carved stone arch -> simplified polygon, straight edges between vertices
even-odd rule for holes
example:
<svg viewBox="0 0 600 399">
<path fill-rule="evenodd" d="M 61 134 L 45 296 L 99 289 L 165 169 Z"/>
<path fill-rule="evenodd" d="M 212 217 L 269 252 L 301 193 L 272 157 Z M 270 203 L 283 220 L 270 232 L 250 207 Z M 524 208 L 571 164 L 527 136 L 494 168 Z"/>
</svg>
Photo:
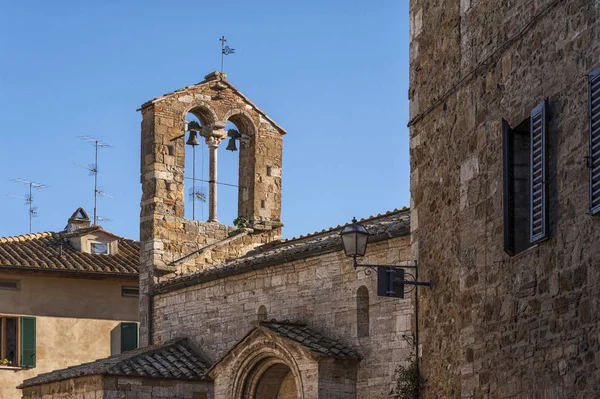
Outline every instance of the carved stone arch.
<svg viewBox="0 0 600 399">
<path fill-rule="evenodd" d="M 232 379 L 229 397 L 237 399 L 253 399 L 257 388 L 261 379 L 270 368 L 279 364 L 285 365 L 292 374 L 294 379 L 298 398 L 304 398 L 303 387 L 301 381 L 301 373 L 297 363 L 292 354 L 287 349 L 272 341 L 266 346 L 264 341 L 260 341 L 245 347 L 241 352 L 237 354 L 235 363 L 231 369 L 236 371 Z"/>
<path fill-rule="evenodd" d="M 228 120 L 235 124 L 240 130 L 240 133 L 245 134 L 249 136 L 254 136 L 257 131 L 257 126 L 254 120 L 250 114 L 245 109 L 235 108 L 227 111 L 224 116 L 222 121 L 224 125 Z"/>
<path fill-rule="evenodd" d="M 182 116 L 182 123 L 185 123 L 186 115 L 189 113 L 191 113 L 197 117 L 200 122 L 202 126 L 206 126 L 214 124 L 218 119 L 217 115 L 213 108 L 210 105 L 210 104 L 204 101 L 198 101 L 187 107 Z"/>
</svg>

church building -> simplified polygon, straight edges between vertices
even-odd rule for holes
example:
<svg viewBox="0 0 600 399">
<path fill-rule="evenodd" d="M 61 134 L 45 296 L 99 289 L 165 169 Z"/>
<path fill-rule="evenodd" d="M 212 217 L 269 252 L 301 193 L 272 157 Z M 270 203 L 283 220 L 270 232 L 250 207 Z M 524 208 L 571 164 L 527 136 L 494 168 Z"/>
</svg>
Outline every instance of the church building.
<svg viewBox="0 0 600 399">
<path fill-rule="evenodd" d="M 282 141 L 287 132 L 225 79 L 225 75 L 215 71 L 199 83 L 156 98 L 142 105 L 140 242 L 141 246 L 139 328 L 140 349 L 29 379 L 22 384 L 23 398 L 63 398 L 65 394 L 100 397 L 189 398 L 231 399 L 236 398 L 386 398 L 393 392 L 396 366 L 405 365 L 413 352 L 412 326 L 413 306 L 410 293 L 404 298 L 378 297 L 377 274 L 359 267 L 342 251 L 339 226 L 291 239 L 281 239 Z M 364 263 L 387 265 L 411 260 L 409 210 L 403 208 L 360 220 L 371 236 Z M 184 218 L 185 143 L 208 145 L 210 158 L 209 213 L 207 222 Z M 219 224 L 217 209 L 217 157 L 224 139 L 239 150 L 238 226 Z M 227 122 L 232 122 L 237 129 L 224 130 Z M 199 122 L 185 121 L 190 112 Z M 205 143 L 198 144 L 198 134 Z"/>
</svg>

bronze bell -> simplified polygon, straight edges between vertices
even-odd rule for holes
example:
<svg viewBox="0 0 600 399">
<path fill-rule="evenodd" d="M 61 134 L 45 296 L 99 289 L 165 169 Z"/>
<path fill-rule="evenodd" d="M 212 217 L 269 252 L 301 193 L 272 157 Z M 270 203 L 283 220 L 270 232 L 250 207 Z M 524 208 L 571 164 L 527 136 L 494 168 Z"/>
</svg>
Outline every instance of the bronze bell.
<svg viewBox="0 0 600 399">
<path fill-rule="evenodd" d="M 235 137 L 230 137 L 229 143 L 228 144 L 226 148 L 226 150 L 232 151 L 237 151 L 237 149 L 235 141 Z"/>
<path fill-rule="evenodd" d="M 200 144 L 198 139 L 197 136 L 197 132 L 194 130 L 190 130 L 190 134 L 186 144 L 191 146 L 195 146 Z"/>
</svg>

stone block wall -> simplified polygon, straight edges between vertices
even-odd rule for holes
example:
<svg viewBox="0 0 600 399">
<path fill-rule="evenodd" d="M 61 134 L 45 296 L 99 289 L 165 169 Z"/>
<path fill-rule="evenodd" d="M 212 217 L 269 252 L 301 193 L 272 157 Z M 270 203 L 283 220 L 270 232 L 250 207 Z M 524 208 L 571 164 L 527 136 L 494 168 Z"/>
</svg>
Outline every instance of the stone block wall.
<svg viewBox="0 0 600 399">
<path fill-rule="evenodd" d="M 24 388 L 22 391 L 22 399 L 28 399 L 104 399 L 104 382 L 102 376 L 87 376 L 40 385 Z"/>
<path fill-rule="evenodd" d="M 102 376 L 96 375 L 70 379 L 29 387 L 23 389 L 23 399 L 149 399 L 168 399 L 172 398 L 189 399 L 212 399 L 212 382 L 204 381 L 189 381 L 110 376 Z"/>
<path fill-rule="evenodd" d="M 411 100 L 410 142 L 411 152 L 411 226 L 414 255 L 423 267 L 422 276 L 435 282 L 433 291 L 421 290 L 421 363 L 426 380 L 425 398 L 514 398 L 521 397 L 562 398 L 597 397 L 600 384 L 600 328 L 598 320 L 600 277 L 600 217 L 589 215 L 588 174 L 584 157 L 588 155 L 588 134 L 587 73 L 600 64 L 600 2 L 585 0 L 487 1 L 466 0 L 411 0 L 410 96 Z M 543 99 L 548 97 L 548 178 L 549 238 L 514 258 L 505 253 L 503 245 L 503 197 L 502 118 L 515 126 L 527 118 L 531 110 Z"/>
<path fill-rule="evenodd" d="M 412 348 L 402 335 L 411 333 L 411 322 L 413 307 L 410 297 L 404 299 L 377 297 L 377 275 L 366 276 L 362 269 L 354 270 L 351 260 L 341 250 L 304 259 L 271 266 L 251 272 L 202 283 L 157 295 L 154 301 L 154 343 L 160 343 L 177 336 L 187 336 L 196 349 L 213 363 L 219 360 L 253 328 L 258 324 L 261 305 L 267 309 L 266 319 L 305 321 L 310 328 L 356 349 L 364 357 L 358 366 L 356 390 L 357 398 L 386 397 L 392 388 L 394 370 L 397 365 L 405 362 Z M 410 258 L 410 241 L 407 235 L 370 244 L 365 263 L 393 264 Z M 369 336 L 357 338 L 357 290 L 364 285 L 369 292 Z"/>
</svg>

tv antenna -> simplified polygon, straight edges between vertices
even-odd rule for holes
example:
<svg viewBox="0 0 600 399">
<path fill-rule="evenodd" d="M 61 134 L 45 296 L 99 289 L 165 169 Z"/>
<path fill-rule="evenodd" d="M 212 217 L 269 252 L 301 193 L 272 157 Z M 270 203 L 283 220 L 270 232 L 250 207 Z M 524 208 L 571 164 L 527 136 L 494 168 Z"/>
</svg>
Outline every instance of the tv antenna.
<svg viewBox="0 0 600 399">
<path fill-rule="evenodd" d="M 113 198 L 98 188 L 98 148 L 108 148 L 113 147 L 106 143 L 100 141 L 94 138 L 87 136 L 79 136 L 79 138 L 86 140 L 90 142 L 94 145 L 95 149 L 95 163 L 87 166 L 79 163 L 74 164 L 87 170 L 91 173 L 89 174 L 94 176 L 94 201 L 93 220 L 93 224 L 97 225 L 98 220 L 97 209 L 97 199 L 98 195 L 110 198 Z"/>
<path fill-rule="evenodd" d="M 24 196 L 7 195 L 10 197 L 18 199 L 25 201 L 25 203 L 29 205 L 29 233 L 32 234 L 32 219 L 37 216 L 37 208 L 33 206 L 33 201 L 34 199 L 32 193 L 34 188 L 39 189 L 49 187 L 44 184 L 29 181 L 22 179 L 19 178 L 11 180 L 13 181 L 29 185 L 29 193 Z"/>
<path fill-rule="evenodd" d="M 106 218 L 101 216 L 97 216 L 97 220 L 101 222 L 112 222 L 112 219 Z"/>
</svg>

